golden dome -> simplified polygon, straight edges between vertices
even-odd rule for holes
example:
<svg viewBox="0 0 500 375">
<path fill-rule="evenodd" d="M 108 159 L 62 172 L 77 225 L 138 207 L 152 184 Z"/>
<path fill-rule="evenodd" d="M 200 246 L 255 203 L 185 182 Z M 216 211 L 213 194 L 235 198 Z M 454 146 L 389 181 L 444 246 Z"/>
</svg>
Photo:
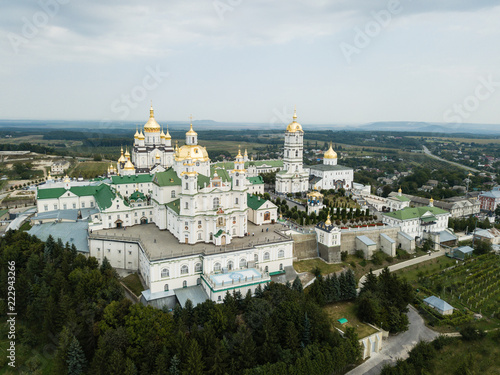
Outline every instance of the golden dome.
<svg viewBox="0 0 500 375">
<path fill-rule="evenodd" d="M 402 191 L 401 186 L 398 190 L 398 193 L 402 193 Z"/>
<path fill-rule="evenodd" d="M 186 131 L 186 136 L 195 136 L 198 134 L 193 130 L 193 126 L 194 125 L 190 124 L 190 129 L 187 133 Z"/>
<path fill-rule="evenodd" d="M 431 197 L 429 202 L 432 203 L 434 202 L 434 199 Z"/>
<path fill-rule="evenodd" d="M 241 149 L 239 147 L 238 151 L 238 155 L 237 153 L 236 159 L 240 158 L 244 158 L 243 157 L 241 153 Z"/>
<path fill-rule="evenodd" d="M 127 160 L 127 161 L 123 169 L 126 170 L 135 170 L 135 167 L 130 160 Z"/>
<path fill-rule="evenodd" d="M 294 110 L 293 121 L 289 124 L 288 125 L 286 131 L 289 132 L 303 132 L 302 127 L 297 121 L 296 108 Z"/>
<path fill-rule="evenodd" d="M 140 134 L 139 133 L 137 127 L 136 128 L 136 132 L 134 136 L 134 139 L 138 139 Z"/>
<path fill-rule="evenodd" d="M 123 155 L 127 158 L 131 157 L 130 156 L 130 154 L 127 147 L 125 154 Z"/>
<path fill-rule="evenodd" d="M 323 196 L 324 195 L 319 192 L 315 190 L 315 191 L 310 192 L 306 195 L 309 197 L 318 198 L 322 198 Z"/>
<path fill-rule="evenodd" d="M 157 122 L 154 117 L 154 111 L 152 106 L 151 105 L 150 112 L 150 117 L 146 124 L 144 126 L 144 131 L 147 132 L 153 133 L 154 132 L 160 132 L 161 128 L 159 124 Z"/>
<path fill-rule="evenodd" d="M 143 131 L 141 131 L 138 136 L 139 141 L 140 140 L 144 140 L 145 138 L 144 134 L 141 132 Z"/>
<path fill-rule="evenodd" d="M 161 131 L 160 138 L 163 139 L 165 138 L 165 133 L 163 132 L 163 128 Z"/>
<path fill-rule="evenodd" d="M 121 148 L 121 155 L 119 159 L 118 160 L 119 163 L 126 162 L 126 158 L 124 156 L 123 152 L 123 148 Z"/>
<path fill-rule="evenodd" d="M 325 225 L 329 226 L 333 224 L 332 223 L 330 219 L 330 215 L 328 213 L 327 219 L 325 223 Z"/>
<path fill-rule="evenodd" d="M 158 159 L 160 159 L 160 155 L 158 153 L 155 158 Z"/>
<path fill-rule="evenodd" d="M 165 139 L 170 140 L 171 138 L 171 137 L 168 130 L 168 125 L 167 128 L 167 133 L 165 135 Z"/>
<path fill-rule="evenodd" d="M 177 149 L 176 148 L 175 160 L 178 161 L 190 160 L 197 161 L 209 161 L 208 152 L 207 154 L 206 148 L 198 145 L 184 145 Z"/>
<path fill-rule="evenodd" d="M 337 153 L 333 150 L 332 145 L 330 142 L 330 146 L 329 148 L 324 154 L 324 159 L 337 159 Z"/>
</svg>

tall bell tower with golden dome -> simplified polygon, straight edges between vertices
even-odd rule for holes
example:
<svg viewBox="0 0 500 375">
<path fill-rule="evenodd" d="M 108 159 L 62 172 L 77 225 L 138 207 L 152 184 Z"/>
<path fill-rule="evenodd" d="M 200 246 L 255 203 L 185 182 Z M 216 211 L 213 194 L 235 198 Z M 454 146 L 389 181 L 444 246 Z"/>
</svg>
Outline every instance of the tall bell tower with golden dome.
<svg viewBox="0 0 500 375">
<path fill-rule="evenodd" d="M 276 192 L 285 194 L 290 193 L 299 193 L 308 191 L 309 174 L 303 168 L 303 148 L 304 132 L 301 125 L 297 121 L 296 109 L 295 108 L 292 122 L 287 127 L 285 133 L 285 137 L 283 161 L 283 170 L 276 175 Z"/>
<path fill-rule="evenodd" d="M 131 160 L 135 167 L 137 173 L 148 173 L 153 169 L 160 166 L 166 169 L 172 166 L 174 162 L 174 150 L 171 141 L 171 137 L 167 129 L 166 135 L 162 128 L 155 119 L 153 106 L 151 104 L 150 112 L 150 116 L 143 129 L 137 130 L 134 136 L 134 145 L 131 156 Z"/>
</svg>

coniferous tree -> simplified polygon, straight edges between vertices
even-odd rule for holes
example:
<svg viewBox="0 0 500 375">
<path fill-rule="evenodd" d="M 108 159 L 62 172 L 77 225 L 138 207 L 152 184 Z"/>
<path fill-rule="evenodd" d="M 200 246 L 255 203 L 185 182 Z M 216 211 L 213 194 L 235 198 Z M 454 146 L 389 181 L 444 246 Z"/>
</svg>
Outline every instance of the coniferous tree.
<svg viewBox="0 0 500 375">
<path fill-rule="evenodd" d="M 177 355 L 174 355 L 171 360 L 169 370 L 169 374 L 172 375 L 179 375 L 181 374 L 179 368 L 181 362 Z"/>
<path fill-rule="evenodd" d="M 303 330 L 302 335 L 302 344 L 304 347 L 308 346 L 311 342 L 310 337 L 311 339 L 311 323 L 307 315 L 307 311 L 305 314 Z"/>
<path fill-rule="evenodd" d="M 78 340 L 74 336 L 68 348 L 67 359 L 67 375 L 79 375 L 83 373 L 86 361 L 82 348 Z"/>
<path fill-rule="evenodd" d="M 191 340 L 187 355 L 187 360 L 185 368 L 182 374 L 189 375 L 202 375 L 203 373 L 204 365 L 201 351 L 199 346 L 196 340 Z"/>
<path fill-rule="evenodd" d="M 303 287 L 300 279 L 297 275 L 292 285 L 292 289 L 293 289 L 301 293 L 303 292 Z"/>
</svg>

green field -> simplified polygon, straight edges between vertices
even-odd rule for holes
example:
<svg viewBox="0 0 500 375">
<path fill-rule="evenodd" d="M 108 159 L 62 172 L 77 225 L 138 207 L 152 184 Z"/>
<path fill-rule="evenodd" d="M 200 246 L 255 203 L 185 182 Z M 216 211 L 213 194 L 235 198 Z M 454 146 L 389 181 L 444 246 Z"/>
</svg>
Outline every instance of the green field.
<svg viewBox="0 0 500 375">
<path fill-rule="evenodd" d="M 456 260 L 449 258 L 445 256 L 442 256 L 408 267 L 394 272 L 404 278 L 411 284 L 415 284 L 420 277 L 424 277 L 428 275 L 433 274 L 445 268 L 450 267 L 456 264 Z"/>
<path fill-rule="evenodd" d="M 294 268 L 298 273 L 307 272 L 312 272 L 317 266 L 321 271 L 321 275 L 326 275 L 335 272 L 341 271 L 343 268 L 343 264 L 329 264 L 320 258 L 297 261 L 293 263 Z"/>
<path fill-rule="evenodd" d="M 143 286 L 136 272 L 127 276 L 121 280 L 123 284 L 125 284 L 136 296 L 140 296 L 142 291 L 144 290 Z"/>
<path fill-rule="evenodd" d="M 97 177 L 106 173 L 109 166 L 109 162 L 104 162 L 84 161 L 86 162 L 81 162 L 77 164 L 75 168 L 69 172 L 69 177 L 77 177 L 81 176 L 85 179 L 88 179 Z"/>
<path fill-rule="evenodd" d="M 346 327 L 351 327 L 355 329 L 357 334 L 358 334 L 358 338 L 363 338 L 377 332 L 377 330 L 370 326 L 361 322 L 357 317 L 355 311 L 355 306 L 354 302 L 337 302 L 339 303 L 329 304 L 323 308 L 326 312 L 331 320 L 332 326 L 340 329 L 345 332 Z M 344 318 L 348 320 L 348 322 L 343 324 L 339 323 L 337 319 L 341 319 Z"/>
</svg>

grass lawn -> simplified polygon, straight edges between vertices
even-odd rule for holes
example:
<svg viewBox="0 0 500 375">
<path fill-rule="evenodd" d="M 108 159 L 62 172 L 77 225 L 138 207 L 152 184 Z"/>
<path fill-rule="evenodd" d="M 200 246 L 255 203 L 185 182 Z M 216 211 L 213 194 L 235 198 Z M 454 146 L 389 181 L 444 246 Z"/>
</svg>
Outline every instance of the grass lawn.
<svg viewBox="0 0 500 375">
<path fill-rule="evenodd" d="M 355 306 L 353 302 L 342 302 L 326 305 L 324 308 L 329 317 L 331 321 L 332 327 L 336 327 L 340 329 L 345 332 L 345 327 L 351 327 L 355 328 L 359 338 L 363 338 L 377 332 L 377 330 L 368 325 L 361 322 L 357 317 L 355 311 Z M 348 323 L 340 324 L 337 320 L 343 318 L 348 319 Z"/>
<path fill-rule="evenodd" d="M 319 267 L 322 275 L 326 275 L 335 272 L 341 271 L 343 268 L 343 264 L 329 264 L 320 258 L 297 261 L 293 263 L 294 268 L 298 273 L 307 272 L 312 272 L 313 268 Z"/>
<path fill-rule="evenodd" d="M 423 275 L 421 276 L 432 274 L 449 267 L 455 265 L 456 261 L 443 255 L 443 256 L 436 258 L 396 271 L 395 273 L 405 278 L 409 283 L 413 284 L 417 281 L 419 277 L 418 275 Z"/>
<path fill-rule="evenodd" d="M 20 227 L 20 231 L 29 231 L 32 227 L 29 221 L 27 221 Z"/>
<path fill-rule="evenodd" d="M 93 178 L 102 175 L 107 172 L 107 168 L 109 167 L 109 162 L 103 162 L 85 161 L 78 164 L 69 174 L 70 177 L 78 177 L 81 175 L 84 179 Z"/>
<path fill-rule="evenodd" d="M 467 372 L 458 372 L 459 367 L 466 368 L 469 374 L 500 374 L 500 343 L 492 338 L 492 334 L 488 334 L 484 339 L 476 341 L 464 341 L 458 337 L 454 343 L 444 347 L 431 362 L 432 370 L 429 374 L 438 375 L 461 374 Z"/>
<path fill-rule="evenodd" d="M 121 280 L 135 295 L 139 297 L 144 289 L 140 280 L 136 272 L 127 276 Z"/>
</svg>

